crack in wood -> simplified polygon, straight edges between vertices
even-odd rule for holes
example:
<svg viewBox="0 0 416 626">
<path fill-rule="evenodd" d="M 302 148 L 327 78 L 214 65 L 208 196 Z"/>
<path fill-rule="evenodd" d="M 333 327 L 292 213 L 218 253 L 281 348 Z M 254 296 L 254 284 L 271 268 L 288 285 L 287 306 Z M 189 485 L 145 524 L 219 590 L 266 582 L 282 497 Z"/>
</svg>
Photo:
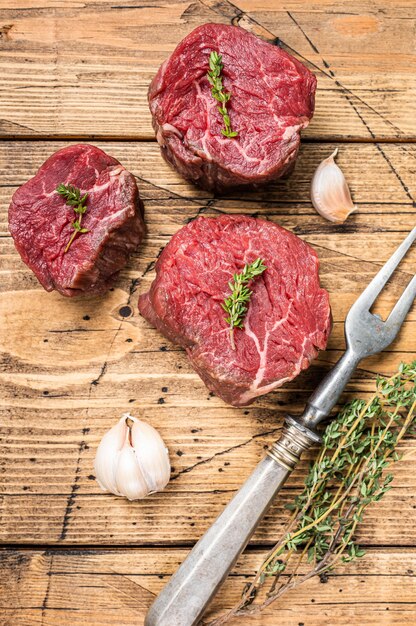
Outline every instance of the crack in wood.
<svg viewBox="0 0 416 626">
<path fill-rule="evenodd" d="M 51 578 L 52 580 L 51 572 L 53 557 L 50 553 L 49 558 L 47 577 L 47 582 L 46 589 L 43 601 L 41 607 L 41 626 L 43 626 L 45 622 L 47 606 L 48 602 L 51 584 Z"/>
<path fill-rule="evenodd" d="M 159 192 L 161 191 L 169 193 L 168 199 L 183 200 L 199 207 L 195 214 L 185 219 L 184 224 L 189 223 L 212 208 L 213 212 L 222 214 L 226 212 L 219 209 L 214 206 L 217 199 L 214 197 L 209 197 L 202 200 L 202 207 L 201 204 L 201 199 L 197 199 L 190 197 L 181 195 L 174 192 L 149 181 L 137 175 L 134 176 L 142 183 L 147 184 Z M 142 277 L 154 269 L 157 260 L 163 250 L 164 246 L 159 249 L 156 259 L 148 263 L 142 275 Z M 168 233 L 166 236 L 170 238 L 172 236 Z M 164 236 L 162 232 L 160 236 Z M 143 198 L 146 197 L 142 194 Z"/>
<path fill-rule="evenodd" d="M 4 119 L 0 119 L 0 136 L 1 138 L 1 133 L 6 129 L 2 128 L 5 126 L 9 126 L 11 128 L 15 128 L 19 129 L 19 128 L 31 131 L 31 133 L 36 133 L 35 129 L 32 128 L 27 125 L 26 125 L 8 120 L 3 118 Z M 5 136 L 6 140 L 11 138 L 7 131 L 5 131 Z M 39 140 L 39 136 L 34 139 Z"/>
<path fill-rule="evenodd" d="M 100 381 L 107 371 L 108 361 L 110 357 L 112 348 L 120 331 L 125 320 L 122 319 L 115 333 L 110 345 L 107 355 L 99 373 L 98 377 L 93 380 L 90 384 L 94 386 L 98 385 Z"/>
<path fill-rule="evenodd" d="M 360 264 L 361 269 L 367 269 L 363 266 L 369 265 L 371 270 L 375 268 L 374 272 L 377 273 L 384 263 L 380 262 L 364 260 L 344 252 L 339 252 L 321 244 L 315 243 L 313 245 L 315 249 L 319 249 L 324 250 L 332 255 L 336 257 L 344 257 Z M 405 277 L 407 281 L 414 275 L 402 269 L 397 269 L 395 272 L 396 279 L 398 276 Z M 334 268 L 345 270 L 346 266 L 345 265 L 341 268 L 330 262 L 321 257 L 321 264 L 326 263 L 333 266 Z M 353 276 L 356 272 L 356 268 L 351 266 L 351 272 Z M 403 282 L 404 287 L 407 283 Z"/>
<path fill-rule="evenodd" d="M 212 455 L 211 457 L 198 461 L 192 465 L 181 470 L 175 474 L 171 477 L 171 481 L 176 479 L 183 474 L 189 473 L 190 472 L 197 467 L 208 463 L 214 459 L 229 453 L 229 452 L 246 446 L 255 440 L 278 432 L 282 429 L 278 426 L 277 428 L 259 433 L 255 434 L 247 440 L 241 443 L 220 451 Z"/>
<path fill-rule="evenodd" d="M 236 5 L 229 0 L 198 0 L 200 4 L 205 6 L 215 12 L 231 20 L 237 18 L 237 19 L 245 15 L 245 12 Z"/>
<path fill-rule="evenodd" d="M 295 18 L 294 17 L 287 9 L 286 13 L 296 26 L 301 32 L 311 47 L 314 52 L 320 56 L 325 66 L 330 72 L 333 77 L 334 75 L 331 69 L 329 67 L 329 66 L 323 58 L 318 49 Z"/>
<path fill-rule="evenodd" d="M 155 259 L 149 262 L 145 268 L 142 274 L 142 278 L 144 277 L 155 268 L 156 263 L 159 258 L 165 247 L 163 244 L 159 249 Z"/>
<path fill-rule="evenodd" d="M 156 184 L 136 174 L 133 176 L 141 183 L 148 185 L 154 189 L 158 192 L 164 192 L 168 195 L 166 199 L 175 199 L 184 200 L 192 204 L 200 206 L 202 204 L 198 198 L 187 196 L 182 195 L 173 191 L 169 188 L 164 187 Z M 149 200 L 142 192 L 141 194 L 142 198 L 148 201 Z M 214 198 L 210 198 L 206 199 L 206 203 L 215 199 Z M 160 201 L 161 197 L 157 199 Z"/>
<path fill-rule="evenodd" d="M 378 142 L 374 144 L 378 150 L 381 154 L 387 163 L 399 182 L 406 195 L 412 203 L 412 207 L 416 207 L 416 203 L 408 187 L 396 169 L 390 158 L 386 154 L 380 144 Z"/>
<path fill-rule="evenodd" d="M 131 607 L 136 610 L 140 607 L 143 608 L 147 608 L 156 596 L 156 594 L 137 582 L 133 580 L 124 574 L 110 570 L 110 573 L 116 575 L 115 579 L 108 581 L 108 577 L 105 576 L 105 586 L 116 590 L 118 595 L 118 599 L 121 600 L 120 594 L 122 594 L 124 598 L 123 604 Z"/>
<path fill-rule="evenodd" d="M 101 368 L 99 375 L 95 379 L 91 381 L 91 385 L 97 386 L 102 378 L 105 374 L 107 369 L 107 361 L 105 361 Z"/>
<path fill-rule="evenodd" d="M 156 262 L 157 261 L 151 260 L 146 266 L 142 274 L 142 277 L 146 276 L 146 275 L 154 269 Z M 158 256 L 160 255 L 162 250 L 163 250 L 163 247 L 161 247 L 159 251 Z"/>
<path fill-rule="evenodd" d="M 126 305 L 130 305 L 131 301 L 131 300 L 137 289 L 140 283 L 141 279 L 141 277 L 138 277 L 131 279 L 129 290 L 128 299 Z"/>
<path fill-rule="evenodd" d="M 86 448 L 86 444 L 85 439 L 82 439 L 79 445 L 78 454 L 75 471 L 74 479 L 72 484 L 70 493 L 68 497 L 62 525 L 61 532 L 59 539 L 60 541 L 64 541 L 66 537 L 73 508 L 77 492 L 79 488 L 79 482 L 81 470 L 80 464 L 82 453 Z M 90 428 L 84 427 L 82 431 L 83 438 L 90 430 Z M 43 602 L 47 603 L 47 599 Z"/>
</svg>

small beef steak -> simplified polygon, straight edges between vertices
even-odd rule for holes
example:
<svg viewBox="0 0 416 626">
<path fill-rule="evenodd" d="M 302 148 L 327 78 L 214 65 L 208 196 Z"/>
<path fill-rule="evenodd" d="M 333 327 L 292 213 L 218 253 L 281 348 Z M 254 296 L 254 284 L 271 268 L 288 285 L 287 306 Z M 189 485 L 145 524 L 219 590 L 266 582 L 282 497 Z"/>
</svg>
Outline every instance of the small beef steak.
<svg viewBox="0 0 416 626">
<path fill-rule="evenodd" d="M 293 169 L 300 142 L 300 130 L 308 125 L 313 114 L 316 78 L 305 66 L 280 48 L 264 41 L 238 27 L 221 24 L 206 24 L 197 28 L 184 39 L 160 68 L 149 89 L 149 103 L 157 138 L 165 158 L 186 178 L 209 190 L 222 191 L 244 185 L 255 186 L 272 181 L 289 173 Z M 222 55 L 223 69 L 221 75 L 225 91 L 232 94 L 227 106 L 233 131 L 239 132 L 237 138 L 226 138 L 222 135 L 223 119 L 218 110 L 218 102 L 211 96 L 211 87 L 207 77 L 210 54 L 213 50 Z"/>
<path fill-rule="evenodd" d="M 117 160 L 94 146 L 78 144 L 62 149 L 55 153 L 42 165 L 36 175 L 14 193 L 9 210 L 9 227 L 17 249 L 23 260 L 33 271 L 44 288 L 48 291 L 55 289 L 65 296 L 105 292 L 111 286 L 118 271 L 124 267 L 131 252 L 136 249 L 144 234 L 143 209 L 135 179 Z M 86 204 L 87 210 L 82 219 L 82 226 L 88 229 L 88 233 L 78 234 L 66 254 L 65 249 L 74 231 L 72 223 L 76 218 L 73 208 L 67 205 L 64 197 L 58 194 L 56 189 L 60 183 L 73 185 L 81 190 L 81 194 L 88 193 Z"/>
<path fill-rule="evenodd" d="M 232 405 L 243 406 L 297 376 L 316 357 L 318 350 L 325 348 L 331 325 L 331 318 L 328 293 L 320 287 L 318 274 L 319 262 L 313 249 L 296 236 L 271 222 L 244 216 L 222 216 L 218 218 L 198 218 L 176 233 L 163 251 L 156 265 L 156 277 L 149 292 L 139 298 L 140 313 L 167 338 L 185 348 L 192 365 L 210 390 Z M 221 304 L 230 293 L 228 283 L 234 273 L 240 273 L 245 266 L 258 258 L 263 259 L 268 269 L 249 286 L 253 290 L 243 330 L 235 329 L 235 351 L 231 347 L 229 331 Z"/>
</svg>

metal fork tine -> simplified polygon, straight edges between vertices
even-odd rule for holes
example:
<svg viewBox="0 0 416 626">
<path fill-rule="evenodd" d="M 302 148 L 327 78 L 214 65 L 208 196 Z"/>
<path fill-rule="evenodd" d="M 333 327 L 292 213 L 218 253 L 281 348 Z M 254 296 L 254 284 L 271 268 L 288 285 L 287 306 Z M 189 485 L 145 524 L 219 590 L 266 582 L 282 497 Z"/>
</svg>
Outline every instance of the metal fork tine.
<svg viewBox="0 0 416 626">
<path fill-rule="evenodd" d="M 407 315 L 416 297 L 416 275 L 414 275 L 392 310 L 386 321 L 387 326 L 393 325 L 397 326 L 397 332 Z"/>
<path fill-rule="evenodd" d="M 358 308 L 369 309 L 392 275 L 401 261 L 408 251 L 416 239 L 416 226 L 406 238 L 372 280 L 355 303 L 352 308 Z M 406 288 L 405 293 L 409 293 Z M 412 278 L 411 285 L 413 282 Z"/>
</svg>

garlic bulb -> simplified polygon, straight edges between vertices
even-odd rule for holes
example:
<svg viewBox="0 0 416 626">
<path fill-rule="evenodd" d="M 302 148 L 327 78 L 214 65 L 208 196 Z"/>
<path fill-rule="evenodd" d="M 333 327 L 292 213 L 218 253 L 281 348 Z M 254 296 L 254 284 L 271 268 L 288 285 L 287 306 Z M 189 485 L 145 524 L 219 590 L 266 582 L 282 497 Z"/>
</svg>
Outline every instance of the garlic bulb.
<svg viewBox="0 0 416 626">
<path fill-rule="evenodd" d="M 313 205 L 319 214 L 328 220 L 337 223 L 343 223 L 351 213 L 357 209 L 352 200 L 349 188 L 346 181 L 343 173 L 334 160 L 337 154 L 338 148 L 332 154 L 319 165 L 314 174 L 311 185 L 311 198 Z"/>
<path fill-rule="evenodd" d="M 104 435 L 98 447 L 94 464 L 95 472 L 97 481 L 103 490 L 120 496 L 124 496 L 131 500 L 141 499 L 152 493 L 163 490 L 169 481 L 170 475 L 170 465 L 168 451 L 160 435 L 151 425 L 125 413 L 117 424 Z"/>
</svg>

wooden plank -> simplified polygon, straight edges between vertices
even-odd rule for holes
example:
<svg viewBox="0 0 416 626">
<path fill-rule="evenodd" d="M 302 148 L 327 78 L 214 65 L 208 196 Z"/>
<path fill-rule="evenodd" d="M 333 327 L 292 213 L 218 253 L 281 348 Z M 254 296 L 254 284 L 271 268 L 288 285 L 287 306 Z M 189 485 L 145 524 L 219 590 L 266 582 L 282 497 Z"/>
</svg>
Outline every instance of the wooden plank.
<svg viewBox="0 0 416 626">
<path fill-rule="evenodd" d="M 125 0 L 121 3 L 89 0 L 77 2 L 19 0 L 11 7 L 3 6 L 0 16 L 0 132 L 2 137 L 122 137 L 134 139 L 154 139 L 146 98 L 147 88 L 158 68 L 182 38 L 198 25 L 209 21 L 239 24 L 281 45 L 304 61 L 318 76 L 318 91 L 315 119 L 304 135 L 309 138 L 373 140 L 377 138 L 392 139 L 415 138 L 415 129 L 411 113 L 416 93 L 414 12 L 411 1 L 379 2 L 375 4 L 367 0 L 353 0 L 346 11 L 342 1 L 304 3 L 299 0 L 284 3 L 275 1 L 239 0 L 235 3 L 227 0 L 150 0 L 142 5 L 134 0 Z"/>
<path fill-rule="evenodd" d="M 367 233 L 386 229 L 393 230 L 392 214 L 398 217 L 397 230 L 401 230 L 400 221 L 404 212 L 414 213 L 416 186 L 414 175 L 416 149 L 413 144 L 339 144 L 333 142 L 306 144 L 302 146 L 294 173 L 288 178 L 257 191 L 240 191 L 215 199 L 214 206 L 220 210 L 254 213 L 260 210 L 264 216 L 292 216 L 292 222 L 285 224 L 302 232 L 302 225 L 297 223 L 300 214 L 308 217 L 310 223 L 309 232 L 318 227 L 321 234 L 346 234 L 355 228 L 363 213 L 373 214 L 373 221 L 367 217 L 366 229 L 361 221 L 362 230 Z M 117 158 L 136 176 L 147 208 L 146 221 L 153 225 L 157 219 L 161 234 L 172 235 L 172 227 L 163 231 L 169 224 L 176 226 L 183 223 L 186 218 L 194 217 L 197 210 L 204 207 L 214 196 L 185 181 L 162 159 L 157 144 L 150 142 L 103 142 L 91 141 Z M 360 210 L 350 217 L 345 225 L 337 226 L 329 223 L 317 216 L 310 203 L 310 183 L 314 171 L 321 161 L 332 153 L 336 146 L 339 150 L 337 161 L 347 178 L 355 202 Z M 23 184 L 54 151 L 65 146 L 69 142 L 55 141 L 42 142 L 26 141 L 13 142 L 4 141 L 0 143 L 1 209 L 0 234 L 7 234 L 6 216 L 5 212 L 15 187 Z M 170 203 L 171 209 L 168 213 L 157 211 L 156 202 Z"/>
<path fill-rule="evenodd" d="M 26 458 L 22 458 L 22 466 L 37 474 L 38 484 L 43 479 L 43 486 L 35 493 L 26 492 L 13 494 L 6 492 L 2 496 L 2 513 L 1 542 L 7 544 L 58 544 L 99 546 L 104 545 L 150 546 L 159 545 L 189 545 L 197 541 L 213 522 L 232 497 L 234 490 L 249 474 L 260 456 L 245 446 L 245 456 L 219 448 L 213 461 L 209 458 L 194 473 L 193 478 L 182 483 L 174 480 L 164 493 L 133 504 L 123 499 L 101 494 L 93 479 L 86 485 L 92 470 L 93 451 L 79 460 L 76 453 L 70 455 L 68 446 L 59 445 L 55 449 L 49 446 L 47 459 L 33 462 Z M 357 537 L 362 544 L 368 546 L 396 545 L 401 546 L 414 546 L 416 542 L 414 493 L 414 485 L 408 485 L 407 474 L 415 471 L 414 464 L 408 463 L 403 473 L 405 487 L 392 489 L 382 503 L 369 510 Z M 259 527 L 252 541 L 253 545 L 272 545 L 282 531 L 288 513 L 284 508 L 299 492 L 299 487 L 293 487 L 293 482 L 300 482 L 300 472 L 297 479 L 291 480 Z M 17 490 L 31 489 L 30 480 L 20 472 L 21 482 Z M 182 439 L 180 450 L 187 454 L 190 449 Z M 46 490 L 54 487 L 66 491 L 49 494 Z M 95 445 L 97 439 L 87 436 L 88 445 Z M 37 467 L 38 461 L 43 467 L 43 477 Z M 402 481 L 398 475 L 395 486 Z M 244 442 L 235 444 L 243 449 Z M 88 495 L 87 490 L 96 491 Z M 74 476 L 79 477 L 74 484 Z"/>
<path fill-rule="evenodd" d="M 142 625 L 147 610 L 156 594 L 186 555 L 186 550 L 130 550 L 101 551 L 83 550 L 60 551 L 48 550 L 44 552 L 32 550 L 0 552 L 0 586 L 3 590 L 0 609 L 5 623 L 21 626 L 38 623 L 65 626 L 91 624 L 95 626 L 130 625 Z M 283 597 L 260 616 L 248 621 L 255 626 L 292 626 L 296 625 L 319 626 L 323 623 L 340 626 L 363 624 L 367 626 L 407 626 L 414 623 L 416 612 L 415 590 L 416 554 L 414 549 L 381 549 L 376 551 L 370 550 L 361 561 L 339 567 L 323 585 L 319 579 L 313 579 Z M 238 599 L 243 587 L 261 562 L 264 552 L 255 550 L 245 554 L 216 598 L 210 610 L 212 616 L 233 605 Z M 230 622 L 230 626 L 241 625 L 241 619 Z"/>
<path fill-rule="evenodd" d="M 46 157 L 65 143 L 25 141 L 0 144 L 0 273 L 1 423 L 2 427 L 0 492 L 1 506 L 0 541 L 17 543 L 136 544 L 192 542 L 201 535 L 261 457 L 264 446 L 278 436 L 284 412 L 300 412 L 308 396 L 329 366 L 340 356 L 343 345 L 343 322 L 348 308 L 378 268 L 414 224 L 414 180 L 412 176 L 416 148 L 409 144 L 375 144 L 340 145 L 340 161 L 360 209 L 344 226 L 331 226 L 314 212 L 309 201 L 309 185 L 314 168 L 337 144 L 305 144 L 294 176 L 264 191 L 216 199 L 184 182 L 163 162 L 155 143 L 105 142 L 97 144 L 121 160 L 137 177 L 145 203 L 148 234 L 145 242 L 121 275 L 114 289 L 105 296 L 70 299 L 44 292 L 29 269 L 20 261 L 7 230 L 7 207 L 13 190 L 33 174 Z M 153 261 L 174 232 L 198 214 L 215 215 L 221 211 L 253 213 L 281 223 L 314 245 L 322 262 L 322 282 L 331 292 L 335 327 L 327 349 L 307 372 L 279 391 L 260 399 L 248 409 L 234 409 L 208 393 L 181 350 L 166 341 L 137 314 L 137 294 L 147 289 L 154 276 Z M 166 492 L 138 504 L 102 494 L 93 477 L 93 459 L 100 437 L 126 409 L 149 420 L 162 432 L 171 452 L 174 479 Z M 380 505 L 370 511 L 360 535 L 362 542 L 375 545 L 416 543 L 414 518 L 415 458 L 397 466 L 394 488 Z M 411 360 L 416 352 L 416 310 L 412 311 L 398 340 L 381 356 L 366 359 L 353 378 L 344 399 L 357 395 L 367 396 L 374 388 L 374 374 L 395 372 L 401 360 Z M 254 542 L 273 542 L 285 516 L 284 506 L 300 487 L 310 456 L 303 461 L 255 537 Z M 380 303 L 378 311 L 385 316 L 414 270 L 415 251 L 405 262 Z M 119 310 L 130 305 L 132 314 L 125 319 Z M 366 180 L 361 174 L 366 163 Z"/>
</svg>

